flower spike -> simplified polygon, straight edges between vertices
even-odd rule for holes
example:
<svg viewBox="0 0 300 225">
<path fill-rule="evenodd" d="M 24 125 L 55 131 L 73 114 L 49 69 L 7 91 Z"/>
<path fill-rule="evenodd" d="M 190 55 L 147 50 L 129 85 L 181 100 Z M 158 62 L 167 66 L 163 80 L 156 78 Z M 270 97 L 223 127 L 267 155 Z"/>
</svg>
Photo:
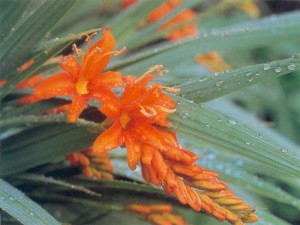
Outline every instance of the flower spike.
<svg viewBox="0 0 300 225">
<path fill-rule="evenodd" d="M 257 220 L 257 217 L 253 214 L 254 210 L 250 208 L 248 204 L 243 203 L 243 200 L 234 196 L 234 192 L 227 189 L 227 184 L 218 179 L 218 174 L 212 171 L 207 170 L 195 164 L 198 157 L 193 153 L 181 147 L 176 137 L 176 134 L 170 130 L 167 116 L 176 111 L 176 103 L 166 94 L 162 90 L 166 88 L 157 83 L 147 86 L 149 82 L 153 81 L 157 76 L 161 76 L 164 71 L 163 66 L 157 65 L 149 69 L 139 78 L 128 76 L 124 77 L 125 88 L 120 98 L 112 96 L 104 101 L 100 111 L 107 116 L 107 121 L 112 124 L 110 128 L 98 136 L 93 145 L 94 152 L 105 152 L 125 144 L 127 151 L 127 158 L 129 169 L 135 169 L 139 162 L 142 170 L 142 175 L 145 181 L 154 185 L 163 187 L 168 194 L 174 194 L 180 203 L 188 205 L 197 211 L 201 210 L 213 216 L 220 221 L 226 220 L 233 224 L 244 224 L 244 222 Z M 157 224 L 167 223 L 165 218 L 155 216 L 156 220 L 162 222 Z"/>
</svg>

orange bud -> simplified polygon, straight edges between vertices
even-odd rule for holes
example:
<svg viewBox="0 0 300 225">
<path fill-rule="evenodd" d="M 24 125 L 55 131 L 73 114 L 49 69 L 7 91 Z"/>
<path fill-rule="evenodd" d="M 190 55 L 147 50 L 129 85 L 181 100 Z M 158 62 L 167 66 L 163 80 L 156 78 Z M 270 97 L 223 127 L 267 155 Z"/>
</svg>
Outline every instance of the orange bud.
<svg viewBox="0 0 300 225">
<path fill-rule="evenodd" d="M 213 216 L 218 220 L 220 221 L 224 221 L 226 219 L 225 214 L 225 212 L 221 209 L 223 208 L 215 207 L 212 213 L 210 214 Z"/>
<path fill-rule="evenodd" d="M 191 185 L 196 188 L 202 189 L 203 190 L 216 191 L 220 191 L 224 190 L 227 186 L 227 184 L 223 182 L 213 180 L 215 181 L 195 181 L 191 182 Z"/>
<path fill-rule="evenodd" d="M 151 222 L 155 224 L 156 225 L 172 225 L 172 222 L 165 218 L 163 218 L 165 217 L 159 214 L 151 214 L 147 219 Z"/>
<path fill-rule="evenodd" d="M 83 167 L 82 170 L 82 172 L 86 177 L 91 178 L 93 177 L 93 173 L 91 169 L 92 168 L 87 167 Z"/>
<path fill-rule="evenodd" d="M 216 198 L 222 198 L 232 196 L 234 195 L 234 191 L 232 190 L 227 190 L 225 191 L 226 190 L 219 192 L 205 192 L 204 194 L 210 197 L 211 198 L 215 199 Z"/>
<path fill-rule="evenodd" d="M 161 204 L 152 204 L 154 205 L 150 205 L 152 212 L 156 213 L 161 212 L 172 212 L 173 209 L 171 205 Z"/>
<path fill-rule="evenodd" d="M 243 203 L 245 204 L 240 204 L 236 205 L 228 206 L 226 208 L 231 211 L 242 211 L 248 209 L 250 206 L 250 204 Z"/>
<path fill-rule="evenodd" d="M 231 205 L 242 204 L 243 202 L 244 201 L 240 198 L 234 197 L 226 197 L 224 198 L 220 198 L 213 200 L 216 202 L 221 205 Z"/>
<path fill-rule="evenodd" d="M 205 195 L 198 192 L 197 192 L 200 198 L 202 203 L 202 207 L 204 211 L 210 214 L 212 213 L 215 207 L 215 205 L 211 199 Z"/>
<path fill-rule="evenodd" d="M 184 219 L 180 216 L 169 213 L 163 213 L 163 216 L 171 222 L 172 222 L 173 225 L 186 225 L 186 223 Z"/>
<path fill-rule="evenodd" d="M 84 155 L 82 153 L 78 153 L 78 161 L 81 166 L 89 166 L 90 165 L 90 161 L 89 158 L 88 158 Z"/>
<path fill-rule="evenodd" d="M 242 219 L 244 222 L 249 223 L 253 223 L 257 221 L 258 221 L 258 216 L 252 213 L 248 215 Z"/>
<path fill-rule="evenodd" d="M 141 214 L 145 214 L 146 215 L 151 213 L 151 211 L 152 211 L 150 206 L 136 203 L 134 204 L 129 204 L 126 208 L 127 210 L 137 213 Z"/>
</svg>

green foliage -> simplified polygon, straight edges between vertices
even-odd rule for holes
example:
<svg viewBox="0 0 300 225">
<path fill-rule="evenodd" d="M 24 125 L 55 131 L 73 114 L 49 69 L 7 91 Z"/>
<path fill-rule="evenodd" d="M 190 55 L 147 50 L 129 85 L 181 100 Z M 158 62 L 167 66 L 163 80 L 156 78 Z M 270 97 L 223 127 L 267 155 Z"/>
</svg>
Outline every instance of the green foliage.
<svg viewBox="0 0 300 225">
<path fill-rule="evenodd" d="M 162 64 L 171 71 L 156 80 L 164 85 L 181 88 L 179 95 L 171 95 L 177 103 L 177 111 L 169 117 L 173 130 L 179 134 L 183 146 L 194 151 L 201 158 L 197 161 L 204 167 L 218 172 L 223 180 L 231 184 L 240 197 L 256 206 L 260 221 L 255 224 L 277 224 L 282 225 L 299 223 L 300 197 L 300 139 L 300 91 L 300 56 L 300 11 L 271 16 L 270 1 L 257 1 L 264 18 L 252 20 L 231 1 L 188 0 L 168 15 L 147 26 L 143 23 L 151 11 L 160 5 L 162 1 L 142 1 L 131 7 L 124 9 L 120 1 L 96 0 L 54 0 L 48 1 L 22 0 L 0 0 L 0 59 L 1 63 L 0 78 L 9 80 L 0 90 L 1 107 L 0 112 L 0 177 L 0 208 L 6 212 L 3 219 L 6 223 L 39 224 L 59 224 L 63 223 L 82 224 L 151 224 L 141 217 L 123 210 L 126 204 L 138 202 L 145 204 L 158 203 L 172 204 L 177 214 L 182 216 L 191 224 L 224 224 L 202 213 L 196 212 L 180 204 L 160 189 L 144 184 L 139 170 L 130 171 L 127 165 L 125 149 L 121 148 L 111 153 L 111 158 L 115 166 L 115 180 L 89 180 L 80 177 L 77 170 L 66 163 L 65 156 L 91 146 L 96 137 L 106 129 L 102 117 L 88 112 L 74 124 L 68 124 L 64 115 L 42 115 L 45 111 L 67 103 L 68 99 L 55 99 L 19 106 L 18 99 L 32 90 L 15 90 L 17 84 L 37 73 L 49 76 L 60 69 L 56 61 L 49 63 L 49 59 L 60 54 L 70 54 L 71 44 L 77 42 L 83 50 L 87 46 L 83 41 L 86 35 L 99 31 L 106 26 L 110 26 L 120 48 L 126 46 L 128 51 L 123 55 L 112 59 L 107 70 L 117 70 L 125 74 L 141 75 L 151 66 Z M 199 13 L 195 19 L 200 30 L 199 36 L 174 42 L 166 41 L 166 32 L 158 28 L 181 10 L 192 6 Z M 196 63 L 194 56 L 217 50 L 234 69 L 228 71 L 212 73 L 204 66 Z M 17 69 L 31 58 L 36 62 L 22 73 Z M 91 102 L 91 108 L 97 105 Z"/>
</svg>

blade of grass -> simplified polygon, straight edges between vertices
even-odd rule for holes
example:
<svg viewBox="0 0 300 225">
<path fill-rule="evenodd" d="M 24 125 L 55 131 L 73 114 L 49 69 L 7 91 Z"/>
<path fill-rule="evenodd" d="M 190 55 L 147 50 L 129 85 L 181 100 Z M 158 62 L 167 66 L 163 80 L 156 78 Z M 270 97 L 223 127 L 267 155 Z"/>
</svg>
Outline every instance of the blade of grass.
<svg viewBox="0 0 300 225">
<path fill-rule="evenodd" d="M 1 51 L 0 55 L 1 67 L 1 79 L 6 78 L 6 74 L 16 70 L 20 66 L 26 62 L 30 53 L 36 45 L 54 26 L 68 11 L 73 6 L 78 2 L 78 0 L 74 1 L 58 0 L 54 0 L 50 1 L 45 1 L 38 9 L 33 12 L 33 14 L 26 18 L 23 23 L 18 23 L 14 31 L 9 33 L 1 43 L 0 45 Z"/>
<path fill-rule="evenodd" d="M 175 130 L 196 139 L 235 153 L 245 157 L 250 158 L 263 163 L 273 168 L 274 170 L 284 172 L 292 176 L 300 177 L 300 160 L 287 152 L 283 151 L 283 147 L 258 136 L 256 133 L 245 127 L 240 125 L 235 121 L 211 110 L 202 107 L 189 101 L 179 97 L 175 97 L 178 104 L 177 109 L 177 113 L 169 116 Z"/>
<path fill-rule="evenodd" d="M 260 64 L 246 67 L 239 69 L 219 73 L 215 73 L 200 79 L 191 80 L 182 84 L 178 85 L 181 90 L 180 94 L 184 97 L 192 100 L 199 103 L 208 101 L 225 95 L 244 88 L 258 83 L 259 82 L 267 81 L 276 77 L 291 73 L 300 69 L 300 54 L 294 56 L 291 58 L 269 62 L 264 64 Z"/>
<path fill-rule="evenodd" d="M 36 203 L 34 202 L 17 189 L 12 186 L 8 183 L 1 179 L 0 180 L 0 208 L 12 216 L 20 222 L 25 225 L 38 225 L 42 224 L 49 225 L 59 225 L 62 224 L 53 217 L 49 214 Z"/>
</svg>

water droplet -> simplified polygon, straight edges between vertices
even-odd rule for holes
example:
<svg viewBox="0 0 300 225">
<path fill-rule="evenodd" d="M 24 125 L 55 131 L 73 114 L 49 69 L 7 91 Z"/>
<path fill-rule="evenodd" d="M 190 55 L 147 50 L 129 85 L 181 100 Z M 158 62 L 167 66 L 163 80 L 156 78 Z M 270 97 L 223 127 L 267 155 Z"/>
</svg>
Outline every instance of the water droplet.
<svg viewBox="0 0 300 225">
<path fill-rule="evenodd" d="M 51 35 L 50 31 L 49 33 L 48 31 L 45 36 L 47 38 L 49 38 Z"/>
<path fill-rule="evenodd" d="M 223 84 L 224 81 L 218 81 L 217 83 L 216 81 L 216 86 L 219 87 Z"/>
<path fill-rule="evenodd" d="M 211 126 L 209 124 L 205 124 L 205 127 L 209 128 Z"/>
<path fill-rule="evenodd" d="M 269 64 L 264 64 L 264 70 L 266 71 L 270 69 L 271 67 L 271 65 Z"/>
<path fill-rule="evenodd" d="M 234 119 L 230 119 L 229 122 L 229 124 L 233 125 L 233 126 L 237 124 L 237 121 Z"/>
<path fill-rule="evenodd" d="M 282 153 L 287 153 L 288 152 L 288 148 L 286 147 L 282 147 L 281 150 Z"/>
<path fill-rule="evenodd" d="M 248 78 L 248 81 L 251 82 L 255 79 L 253 78 Z"/>
<path fill-rule="evenodd" d="M 260 73 L 256 72 L 255 74 L 256 76 L 260 76 Z"/>
<path fill-rule="evenodd" d="M 294 71 L 296 67 L 297 66 L 293 63 L 289 63 L 287 67 L 289 69 L 287 70 Z"/>
<path fill-rule="evenodd" d="M 248 141 L 245 142 L 246 145 L 250 145 L 252 143 Z"/>
<path fill-rule="evenodd" d="M 252 75 L 251 71 L 250 73 L 248 73 L 244 76 L 248 77 Z"/>
<path fill-rule="evenodd" d="M 238 159 L 235 164 L 237 165 L 235 166 L 242 166 L 244 162 L 242 159 Z"/>
<path fill-rule="evenodd" d="M 214 160 L 216 158 L 216 154 L 214 153 L 209 153 L 206 157 L 211 160 Z"/>
<path fill-rule="evenodd" d="M 14 199 L 11 195 L 9 198 L 10 201 L 15 201 L 15 197 Z"/>
<path fill-rule="evenodd" d="M 276 72 L 278 73 L 282 71 L 281 67 L 277 66 L 275 69 L 275 73 Z"/>
<path fill-rule="evenodd" d="M 223 122 L 222 119 L 218 119 L 217 121 L 219 122 Z"/>
<path fill-rule="evenodd" d="M 14 26 L 12 29 L 11 27 L 11 32 L 14 32 L 15 30 Z"/>
</svg>

